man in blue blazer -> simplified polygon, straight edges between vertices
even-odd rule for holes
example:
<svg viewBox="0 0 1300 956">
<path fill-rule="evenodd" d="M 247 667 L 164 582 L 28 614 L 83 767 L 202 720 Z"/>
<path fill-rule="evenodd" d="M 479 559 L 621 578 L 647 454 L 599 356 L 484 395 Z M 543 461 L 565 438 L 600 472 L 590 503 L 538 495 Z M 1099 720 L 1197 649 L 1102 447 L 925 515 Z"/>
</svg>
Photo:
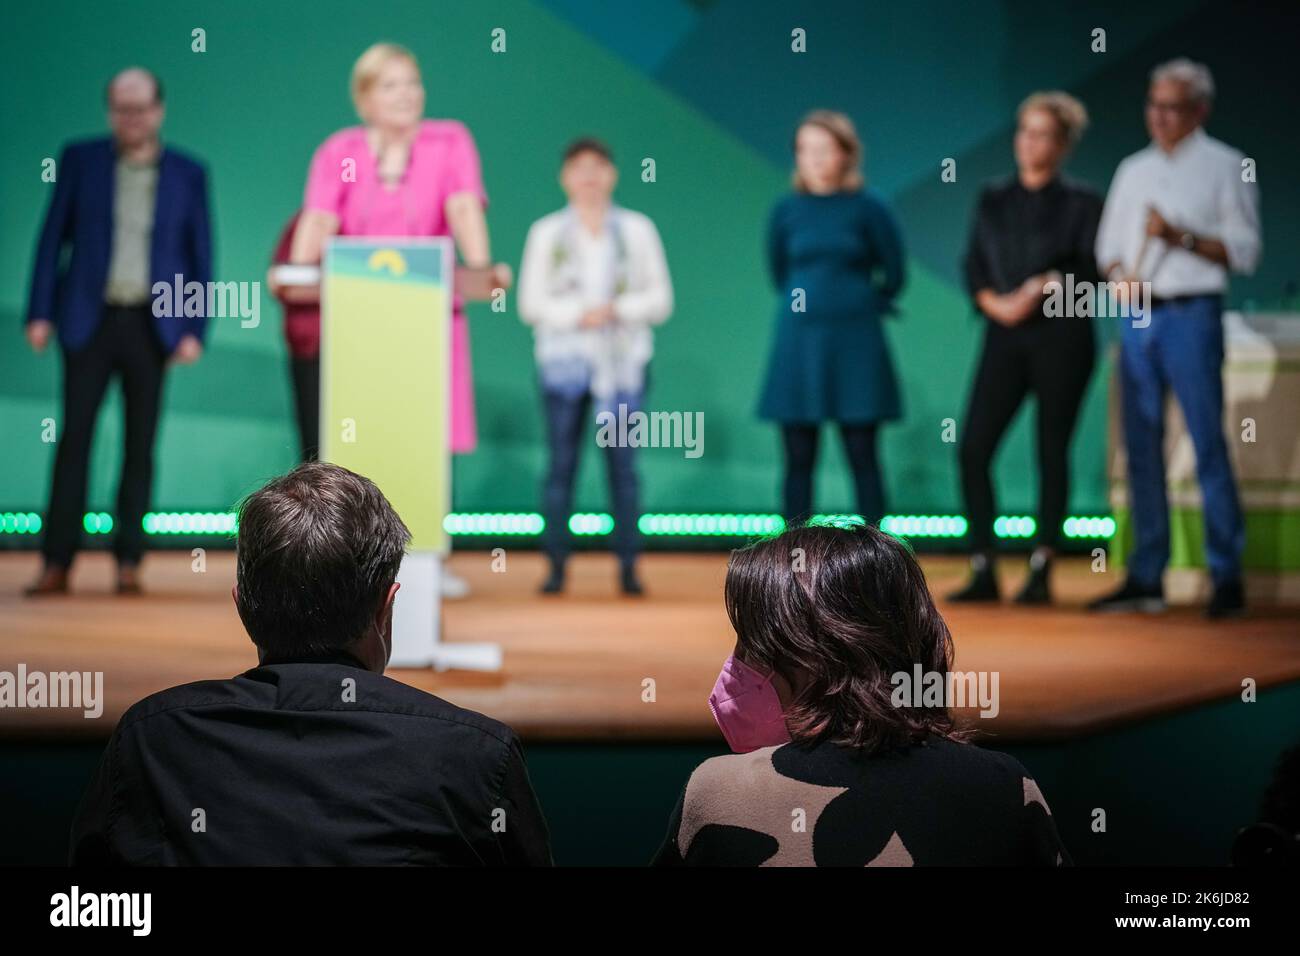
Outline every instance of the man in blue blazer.
<svg viewBox="0 0 1300 956">
<path fill-rule="evenodd" d="M 116 509 L 115 551 L 119 593 L 139 593 L 138 567 L 144 548 L 143 517 L 150 501 L 154 448 L 165 367 L 169 362 L 192 363 L 201 356 L 207 316 L 175 316 L 169 305 L 181 297 L 174 285 L 211 281 L 211 243 L 205 170 L 198 162 L 161 144 L 159 133 L 164 115 L 162 86 L 150 71 L 134 67 L 115 75 L 106 89 L 111 137 L 69 144 L 56 167 L 56 183 L 37 246 L 26 325 L 27 339 L 35 351 L 42 353 L 55 329 L 64 359 L 63 404 L 43 546 L 44 569 L 28 595 L 66 593 L 69 571 L 80 540 L 86 494 L 88 461 L 98 409 L 111 378 L 120 376 L 125 402 L 125 450 Z"/>
</svg>

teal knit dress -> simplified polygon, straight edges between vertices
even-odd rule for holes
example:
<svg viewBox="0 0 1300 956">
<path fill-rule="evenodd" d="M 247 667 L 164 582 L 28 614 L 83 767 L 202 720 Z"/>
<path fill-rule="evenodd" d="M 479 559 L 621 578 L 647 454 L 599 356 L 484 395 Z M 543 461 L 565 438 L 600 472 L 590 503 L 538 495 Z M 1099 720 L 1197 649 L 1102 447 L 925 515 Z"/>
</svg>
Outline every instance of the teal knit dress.
<svg viewBox="0 0 1300 956">
<path fill-rule="evenodd" d="M 901 237 L 891 214 L 879 198 L 865 190 L 824 195 L 794 193 L 780 200 L 771 213 L 768 234 L 769 267 L 779 295 L 773 341 L 758 408 L 759 418 L 784 423 L 869 423 L 901 417 L 901 398 L 882 322 L 905 281 Z"/>
</svg>

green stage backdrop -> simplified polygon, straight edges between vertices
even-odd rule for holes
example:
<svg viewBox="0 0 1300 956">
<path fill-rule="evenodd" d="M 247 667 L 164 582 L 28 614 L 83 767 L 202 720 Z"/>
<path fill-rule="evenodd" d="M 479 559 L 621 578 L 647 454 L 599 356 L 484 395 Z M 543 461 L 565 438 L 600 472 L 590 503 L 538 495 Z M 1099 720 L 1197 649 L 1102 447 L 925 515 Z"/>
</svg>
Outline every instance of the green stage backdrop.
<svg viewBox="0 0 1300 956">
<path fill-rule="evenodd" d="M 562 202 L 555 178 L 560 150 L 575 134 L 595 133 L 613 144 L 622 178 L 616 200 L 653 216 L 666 241 L 678 310 L 659 335 L 650 405 L 655 410 L 705 413 L 705 453 L 694 460 L 673 449 L 647 449 L 642 456 L 646 511 L 771 511 L 779 505 L 777 435 L 752 414 L 774 307 L 760 252 L 766 212 L 787 186 L 789 133 L 801 112 L 822 105 L 853 113 L 867 141 L 869 178 L 899 213 L 909 252 L 910 279 L 891 338 L 904 385 L 907 417 L 887 430 L 884 447 L 891 511 L 902 513 L 958 513 L 955 446 L 941 441 L 942 420 L 961 417 L 980 332 L 959 287 L 957 260 L 980 183 L 1010 169 L 1009 140 L 1015 104 L 1033 88 L 1065 87 L 1085 98 L 1095 122 L 1072 167 L 1076 175 L 1104 188 L 1119 158 L 1144 144 L 1140 108 L 1150 65 L 1183 52 L 1214 67 L 1222 93 L 1211 131 L 1258 159 L 1265 208 L 1265 263 L 1258 277 L 1235 286 L 1235 297 L 1275 305 L 1294 291 L 1300 186 L 1287 173 L 1296 147 L 1292 32 L 1266 6 L 1109 3 L 1058 13 L 1031 2 L 902 4 L 748 2 L 612 4 L 583 0 L 436 3 L 423 0 L 181 3 L 54 2 L 8 7 L 0 47 L 5 68 L 0 166 L 0 430 L 0 510 L 43 510 L 54 447 L 41 441 L 42 419 L 57 416 L 58 357 L 33 358 L 20 339 L 34 239 L 52 187 L 40 181 L 42 164 L 65 140 L 103 132 L 103 81 L 124 64 L 143 63 L 161 73 L 167 88 L 166 139 L 208 163 L 215 209 L 216 278 L 260 282 L 278 231 L 297 206 L 311 150 L 332 130 L 356 122 L 346 89 L 351 62 L 370 42 L 388 38 L 412 47 L 425 69 L 429 114 L 466 121 L 478 140 L 490 199 L 489 218 L 495 254 L 517 265 L 527 226 Z M 160 510 L 221 509 L 295 460 L 290 397 L 279 310 L 264 291 L 258 327 L 217 320 L 203 362 L 169 375 L 153 504 Z M 529 334 L 511 304 L 506 314 L 470 307 L 481 445 L 455 465 L 454 507 L 460 511 L 535 510 L 544 452 Z M 1104 513 L 1104 363 L 1089 394 L 1076 446 L 1072 513 Z M 1031 422 L 1024 415 L 1004 447 L 998 473 L 1002 513 L 1033 513 Z M 89 508 L 111 511 L 119 459 L 120 412 L 115 394 L 99 422 Z M 852 506 L 839 448 L 829 441 L 817 492 L 822 508 Z M 604 471 L 588 447 L 577 509 L 605 509 Z M 791 53 L 790 30 L 807 30 L 808 53 Z M 944 159 L 957 160 L 957 182 L 939 180 Z M 1105 54 L 1090 49 L 1096 27 L 1108 30 Z M 206 52 L 192 51 L 193 30 L 205 30 Z M 505 52 L 492 52 L 493 30 L 505 30 Z M 646 158 L 655 160 L 655 182 L 640 177 Z"/>
</svg>

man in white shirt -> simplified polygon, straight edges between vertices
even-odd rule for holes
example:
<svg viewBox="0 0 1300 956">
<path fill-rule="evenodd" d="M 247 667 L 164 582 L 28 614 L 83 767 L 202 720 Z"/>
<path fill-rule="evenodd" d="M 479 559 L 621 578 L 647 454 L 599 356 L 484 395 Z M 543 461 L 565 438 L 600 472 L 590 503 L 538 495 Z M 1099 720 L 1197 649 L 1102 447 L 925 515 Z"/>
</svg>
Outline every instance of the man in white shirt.
<svg viewBox="0 0 1300 956">
<path fill-rule="evenodd" d="M 613 205 L 611 196 L 618 177 L 609 149 L 598 140 L 586 138 L 575 141 L 565 152 L 560 177 L 569 205 L 533 223 L 527 236 L 520 273 L 519 314 L 535 331 L 535 350 L 550 446 L 550 463 L 543 490 L 545 527 L 543 542 L 552 566 L 541 591 L 554 594 L 563 590 L 570 540 L 568 523 L 582 438 L 595 432 L 587 412 L 619 414 L 621 405 L 627 415 L 642 409 L 646 369 L 653 352 L 653 327 L 667 320 L 673 309 L 673 293 L 662 244 L 653 222 L 645 215 Z M 634 568 L 639 547 L 639 492 L 631 445 L 616 442 L 605 449 L 614 516 L 613 543 L 620 562 L 620 583 L 624 594 L 643 593 Z"/>
<path fill-rule="evenodd" d="M 1206 613 L 1213 618 L 1235 615 L 1245 610 L 1240 567 L 1245 540 L 1244 524 L 1224 434 L 1221 366 L 1223 358 L 1222 298 L 1227 289 L 1229 272 L 1252 274 L 1261 253 L 1258 192 L 1244 154 L 1207 135 L 1202 128 L 1214 97 L 1213 79 L 1207 67 L 1181 58 L 1153 70 L 1146 105 L 1146 123 L 1153 143 L 1120 163 L 1109 192 L 1097 236 L 1097 259 L 1107 278 L 1115 282 L 1150 282 L 1151 308 L 1121 322 L 1120 377 L 1131 508 L 1137 537 L 1124 586 L 1092 604 L 1093 610 L 1158 612 L 1164 608 L 1161 578 L 1169 557 L 1169 525 L 1163 453 L 1164 399 L 1171 388 L 1180 404 L 1195 450 L 1203 503 L 1207 560 L 1215 592 Z"/>
</svg>

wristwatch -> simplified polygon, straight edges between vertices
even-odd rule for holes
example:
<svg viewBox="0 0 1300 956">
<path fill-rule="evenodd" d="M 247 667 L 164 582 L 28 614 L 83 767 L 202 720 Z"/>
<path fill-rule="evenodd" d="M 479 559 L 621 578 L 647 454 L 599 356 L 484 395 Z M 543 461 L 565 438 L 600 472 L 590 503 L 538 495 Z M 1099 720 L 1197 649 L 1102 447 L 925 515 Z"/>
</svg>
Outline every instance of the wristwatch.
<svg viewBox="0 0 1300 956">
<path fill-rule="evenodd" d="M 1196 237 L 1191 231 L 1184 231 L 1179 238 L 1179 243 L 1184 250 L 1193 251 L 1196 245 Z"/>
</svg>

